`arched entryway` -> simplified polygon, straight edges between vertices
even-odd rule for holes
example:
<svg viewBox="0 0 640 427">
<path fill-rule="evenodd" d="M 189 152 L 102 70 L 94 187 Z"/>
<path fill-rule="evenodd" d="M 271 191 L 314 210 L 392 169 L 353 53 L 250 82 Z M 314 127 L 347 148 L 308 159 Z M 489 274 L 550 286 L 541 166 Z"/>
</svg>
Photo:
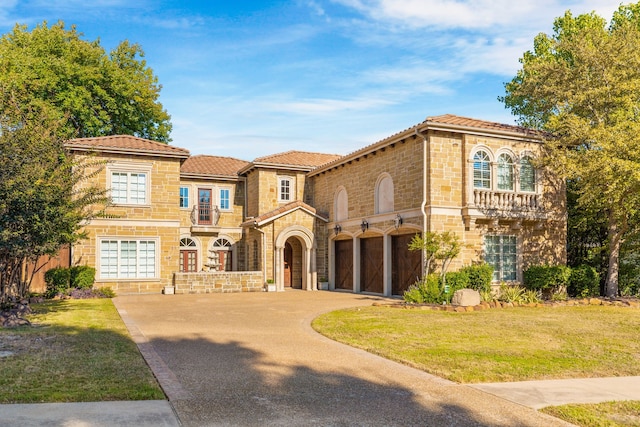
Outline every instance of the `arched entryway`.
<svg viewBox="0 0 640 427">
<path fill-rule="evenodd" d="M 309 230 L 304 227 L 296 225 L 287 228 L 278 234 L 276 239 L 275 264 L 275 271 L 276 285 L 277 289 L 281 291 L 287 288 L 291 288 L 309 290 L 317 290 L 317 278 L 315 260 L 315 249 L 313 235 Z"/>
</svg>

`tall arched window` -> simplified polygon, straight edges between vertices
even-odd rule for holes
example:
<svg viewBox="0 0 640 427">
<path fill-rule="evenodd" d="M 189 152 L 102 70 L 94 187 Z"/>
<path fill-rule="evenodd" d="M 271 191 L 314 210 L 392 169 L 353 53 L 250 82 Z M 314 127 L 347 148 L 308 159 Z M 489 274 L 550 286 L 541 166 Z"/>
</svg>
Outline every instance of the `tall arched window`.
<svg viewBox="0 0 640 427">
<path fill-rule="evenodd" d="M 512 191 L 514 188 L 514 174 L 513 170 L 514 166 L 512 157 L 508 154 L 504 153 L 498 157 L 497 174 L 497 186 L 499 190 L 507 190 Z"/>
<path fill-rule="evenodd" d="M 382 213 L 393 212 L 394 208 L 394 186 L 392 178 L 388 173 L 383 173 L 378 179 L 375 190 L 375 213 Z"/>
<path fill-rule="evenodd" d="M 489 154 L 485 150 L 481 150 L 476 152 L 473 159 L 473 172 L 474 188 L 491 189 L 491 167 Z"/>
<path fill-rule="evenodd" d="M 340 221 L 348 219 L 348 199 L 346 190 L 344 188 L 340 188 L 336 194 L 334 203 L 335 221 Z"/>
<path fill-rule="evenodd" d="M 196 272 L 198 267 L 197 256 L 197 246 L 194 240 L 190 238 L 182 238 L 180 241 L 180 259 L 179 272 Z"/>
<path fill-rule="evenodd" d="M 520 183 L 520 191 L 535 192 L 536 190 L 536 174 L 535 169 L 532 164 L 529 156 L 523 156 L 520 162 L 520 169 L 519 173 Z"/>
<path fill-rule="evenodd" d="M 211 270 L 218 271 L 232 271 L 232 242 L 226 238 L 221 237 L 217 239 L 212 243 L 208 258 L 208 265 Z"/>
</svg>

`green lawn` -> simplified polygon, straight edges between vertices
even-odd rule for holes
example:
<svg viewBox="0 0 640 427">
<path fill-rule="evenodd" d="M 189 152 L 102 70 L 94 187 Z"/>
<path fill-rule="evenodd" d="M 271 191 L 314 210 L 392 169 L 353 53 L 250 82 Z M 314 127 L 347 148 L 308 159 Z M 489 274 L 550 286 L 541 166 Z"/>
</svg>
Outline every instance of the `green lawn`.
<svg viewBox="0 0 640 427">
<path fill-rule="evenodd" d="M 60 402 L 164 399 L 164 395 L 127 331 L 110 299 L 88 299 L 84 300 L 72 300 L 50 301 L 32 306 L 35 313 L 28 318 L 35 326 L 12 329 L 0 329 L 0 352 L 12 352 L 10 356 L 0 358 L 0 403 Z"/>
<path fill-rule="evenodd" d="M 463 313 L 372 306 L 331 312 L 314 319 L 313 327 L 321 333 L 333 339 L 457 382 L 466 383 L 516 381 L 526 380 L 640 375 L 640 309 L 599 306 L 497 309 Z"/>
<path fill-rule="evenodd" d="M 568 405 L 553 407 L 543 408 L 542 412 L 558 417 L 577 425 L 589 427 L 622 426 L 640 426 L 640 401 L 625 401 L 621 402 L 608 402 L 599 404 L 577 405 Z"/>
</svg>

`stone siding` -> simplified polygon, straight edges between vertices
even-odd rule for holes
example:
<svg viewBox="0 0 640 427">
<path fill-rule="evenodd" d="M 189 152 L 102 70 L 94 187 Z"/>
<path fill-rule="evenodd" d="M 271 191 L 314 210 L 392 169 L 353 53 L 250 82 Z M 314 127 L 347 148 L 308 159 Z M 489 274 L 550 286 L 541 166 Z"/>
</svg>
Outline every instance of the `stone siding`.
<svg viewBox="0 0 640 427">
<path fill-rule="evenodd" d="M 261 271 L 251 271 L 247 272 L 210 272 L 188 273 L 176 273 L 172 276 L 176 294 L 218 293 L 251 292 L 260 292 L 264 290 L 263 275 Z"/>
</svg>

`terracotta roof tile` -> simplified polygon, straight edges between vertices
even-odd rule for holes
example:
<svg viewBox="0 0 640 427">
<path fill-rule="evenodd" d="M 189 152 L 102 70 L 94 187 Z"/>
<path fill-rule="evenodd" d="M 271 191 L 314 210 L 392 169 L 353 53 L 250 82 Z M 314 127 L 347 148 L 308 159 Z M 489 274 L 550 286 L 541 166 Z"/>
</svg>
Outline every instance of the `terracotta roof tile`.
<svg viewBox="0 0 640 427">
<path fill-rule="evenodd" d="M 208 155 L 197 155 L 188 158 L 181 166 L 181 173 L 190 174 L 207 175 L 211 175 L 237 177 L 238 171 L 249 164 L 249 162 L 229 157 L 225 157 Z"/>
<path fill-rule="evenodd" d="M 424 124 L 438 123 L 450 125 L 461 126 L 471 128 L 518 133 L 526 135 L 543 135 L 540 132 L 532 129 L 520 126 L 487 121 L 449 114 L 439 116 L 427 117 L 423 123 Z"/>
<path fill-rule="evenodd" d="M 188 150 L 155 141 L 127 135 L 108 136 L 87 138 L 79 138 L 68 141 L 65 145 L 70 148 L 74 149 L 104 151 L 119 151 L 144 154 L 166 155 L 186 158 L 189 154 Z"/>
<path fill-rule="evenodd" d="M 325 220 L 327 219 L 322 217 L 316 213 L 316 209 L 305 203 L 301 201 L 297 200 L 284 205 L 279 207 L 271 211 L 265 213 L 257 217 L 255 217 L 242 223 L 241 226 L 250 226 L 257 222 L 259 224 L 269 220 L 300 208 L 304 209 L 310 212 L 314 215 L 319 216 Z"/>
<path fill-rule="evenodd" d="M 285 152 L 266 156 L 255 159 L 253 163 L 263 163 L 287 165 L 300 166 L 306 166 L 312 168 L 320 166 L 342 157 L 341 155 L 298 151 L 292 150 Z"/>
</svg>

